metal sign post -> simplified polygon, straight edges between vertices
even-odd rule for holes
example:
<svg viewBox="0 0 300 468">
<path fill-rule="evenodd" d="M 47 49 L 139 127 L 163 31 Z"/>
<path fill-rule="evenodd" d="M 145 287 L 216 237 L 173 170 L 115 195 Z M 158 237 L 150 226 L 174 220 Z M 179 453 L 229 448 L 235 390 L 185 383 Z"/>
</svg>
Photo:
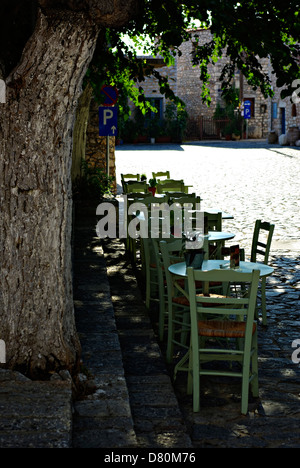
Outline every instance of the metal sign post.
<svg viewBox="0 0 300 468">
<path fill-rule="evenodd" d="M 103 107 L 99 107 L 99 136 L 106 136 L 106 169 L 107 177 L 109 177 L 109 167 L 110 153 L 109 136 L 117 136 L 117 108 L 113 107 L 117 102 L 118 98 L 118 90 L 110 85 L 104 85 L 101 89 L 101 93 L 104 99 Z"/>
<path fill-rule="evenodd" d="M 244 117 L 246 125 L 246 139 L 248 139 L 248 122 L 251 117 L 251 101 L 247 100 L 245 101 L 244 102 Z"/>
</svg>

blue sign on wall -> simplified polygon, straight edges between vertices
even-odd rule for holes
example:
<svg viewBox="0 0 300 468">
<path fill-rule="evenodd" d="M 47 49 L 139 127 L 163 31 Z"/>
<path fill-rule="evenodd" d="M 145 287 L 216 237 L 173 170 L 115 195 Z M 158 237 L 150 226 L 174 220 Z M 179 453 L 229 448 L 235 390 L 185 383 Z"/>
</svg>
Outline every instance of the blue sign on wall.
<svg viewBox="0 0 300 468">
<path fill-rule="evenodd" d="M 246 100 L 245 102 L 244 100 L 244 119 L 250 119 L 251 117 L 251 101 Z"/>
<path fill-rule="evenodd" d="M 118 112 L 117 114 L 118 109 L 114 107 L 99 107 L 99 136 L 117 136 L 117 122 Z"/>
<path fill-rule="evenodd" d="M 117 103 L 119 95 L 117 88 L 114 87 L 110 85 L 103 85 L 100 92 L 102 96 L 104 99 L 103 105 L 106 106 L 113 106 Z"/>
</svg>

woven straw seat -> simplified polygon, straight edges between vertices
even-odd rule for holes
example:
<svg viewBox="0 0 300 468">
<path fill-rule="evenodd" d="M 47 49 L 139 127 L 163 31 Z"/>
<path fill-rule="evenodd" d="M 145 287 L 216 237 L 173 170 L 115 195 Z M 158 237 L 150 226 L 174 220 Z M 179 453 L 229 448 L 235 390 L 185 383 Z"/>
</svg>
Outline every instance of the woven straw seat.
<svg viewBox="0 0 300 468">
<path fill-rule="evenodd" d="M 198 332 L 200 336 L 215 337 L 241 338 L 245 338 L 245 333 L 246 323 L 241 321 L 215 320 L 204 320 L 202 321 L 198 321 Z M 252 334 L 254 334 L 256 330 L 256 323 L 253 323 L 253 327 Z"/>
<path fill-rule="evenodd" d="M 172 298 L 172 301 L 177 304 L 188 306 L 190 304 L 188 299 L 184 296 L 180 296 Z M 210 294 L 196 294 L 197 298 L 205 297 L 209 297 L 217 299 L 223 298 L 227 297 L 225 296 L 216 294 L 212 294 L 208 293 Z M 214 307 L 214 303 L 210 302 L 211 303 L 203 303 L 203 306 L 206 307 Z"/>
</svg>

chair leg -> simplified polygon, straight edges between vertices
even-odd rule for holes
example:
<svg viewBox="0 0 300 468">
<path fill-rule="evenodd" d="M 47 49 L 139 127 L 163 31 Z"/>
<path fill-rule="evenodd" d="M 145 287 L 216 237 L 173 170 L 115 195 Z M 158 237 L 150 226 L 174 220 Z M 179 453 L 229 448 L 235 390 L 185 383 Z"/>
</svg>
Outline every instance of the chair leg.
<svg viewBox="0 0 300 468">
<path fill-rule="evenodd" d="M 160 265 L 158 265 L 157 270 L 158 291 L 159 295 L 159 324 L 158 322 L 159 330 L 159 340 L 163 342 L 164 334 L 165 324 L 168 313 L 168 302 L 167 291 L 164 282 L 164 276 L 161 269 Z"/>
<path fill-rule="evenodd" d="M 266 303 L 266 278 L 262 278 L 261 283 L 261 305 L 262 317 L 262 321 L 263 325 L 267 326 L 267 322 Z"/>
<path fill-rule="evenodd" d="M 257 337 L 257 330 L 253 336 L 253 340 L 254 352 L 252 356 L 252 360 L 251 364 L 252 368 L 253 379 L 251 382 L 251 390 L 253 397 L 258 397 L 259 395 L 258 371 L 258 356 Z"/>
<path fill-rule="evenodd" d="M 199 412 L 200 408 L 200 370 L 199 359 L 195 359 L 192 357 L 193 361 L 192 364 L 192 368 L 193 388 L 193 412 Z"/>
<path fill-rule="evenodd" d="M 189 352 L 189 359 L 188 370 L 187 389 L 187 394 L 190 395 L 193 393 L 193 362 L 192 351 L 190 347 Z"/>
<path fill-rule="evenodd" d="M 247 414 L 248 410 L 249 391 L 249 387 L 250 365 L 250 355 L 248 354 L 244 354 L 243 368 L 242 375 L 242 385 L 241 406 L 241 413 L 243 414 Z"/>
<path fill-rule="evenodd" d="M 188 352 L 179 360 L 174 369 L 174 383 L 175 381 L 177 376 L 177 372 L 180 371 L 190 369 L 190 351 L 186 351 Z M 185 366 L 186 361 L 188 361 L 188 367 Z"/>
<path fill-rule="evenodd" d="M 151 308 L 150 307 L 150 298 L 151 292 L 150 293 L 151 288 L 150 281 L 149 275 L 150 277 L 150 272 L 149 269 L 146 273 L 146 295 L 145 304 L 147 309 Z"/>
<path fill-rule="evenodd" d="M 174 335 L 174 330 L 173 317 L 174 313 L 172 308 L 172 304 L 170 307 L 170 302 L 168 302 L 168 325 L 167 342 L 167 346 L 166 357 L 167 363 L 171 363 L 173 358 L 173 351 L 174 347 L 173 343 Z"/>
<path fill-rule="evenodd" d="M 166 304 L 164 292 L 161 292 L 159 296 L 160 297 L 159 312 L 159 340 L 162 341 L 163 341 L 164 335 L 164 329 L 166 317 Z M 161 285 L 159 285 L 159 290 L 161 287 Z"/>
</svg>

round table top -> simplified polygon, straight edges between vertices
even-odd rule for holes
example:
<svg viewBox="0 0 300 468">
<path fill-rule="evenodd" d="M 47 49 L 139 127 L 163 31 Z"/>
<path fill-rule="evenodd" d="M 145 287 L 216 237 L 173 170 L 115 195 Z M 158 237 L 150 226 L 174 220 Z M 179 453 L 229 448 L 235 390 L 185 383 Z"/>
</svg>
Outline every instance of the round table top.
<svg viewBox="0 0 300 468">
<path fill-rule="evenodd" d="M 260 276 L 262 277 L 271 275 L 274 271 L 273 267 L 257 262 L 258 263 L 242 261 L 240 263 L 240 267 L 235 269 L 235 271 L 239 271 L 247 273 L 251 272 L 253 270 L 260 270 Z M 201 271 L 208 271 L 216 269 L 220 269 L 221 266 L 223 269 L 230 268 L 230 262 L 227 260 L 204 260 L 202 266 Z M 174 264 L 170 265 L 168 269 L 173 274 L 178 276 L 187 277 L 186 270 L 186 263 L 184 262 Z"/>
<path fill-rule="evenodd" d="M 211 242 L 221 241 L 226 240 L 232 239 L 236 236 L 235 235 L 234 233 L 219 231 L 208 231 L 208 234 L 203 236 L 204 238 Z"/>
</svg>

